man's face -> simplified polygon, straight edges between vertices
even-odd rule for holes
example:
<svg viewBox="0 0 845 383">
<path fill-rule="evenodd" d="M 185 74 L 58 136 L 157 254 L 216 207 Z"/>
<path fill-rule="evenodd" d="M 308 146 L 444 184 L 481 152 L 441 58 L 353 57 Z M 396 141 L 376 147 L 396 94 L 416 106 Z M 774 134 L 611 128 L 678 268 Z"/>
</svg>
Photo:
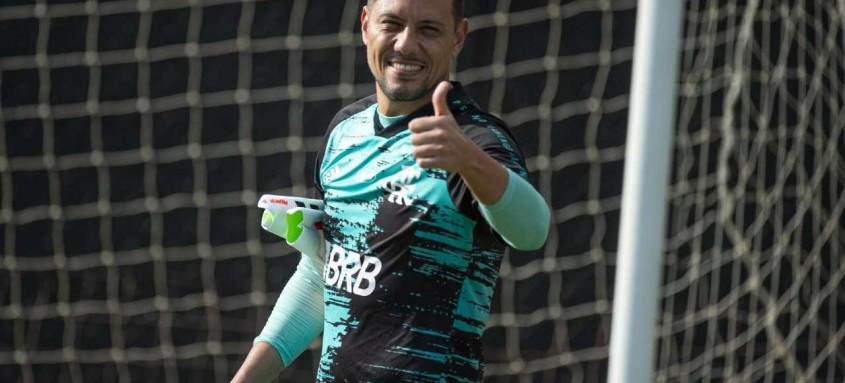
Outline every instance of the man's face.
<svg viewBox="0 0 845 383">
<path fill-rule="evenodd" d="M 448 79 L 451 60 L 460 52 L 467 32 L 467 24 L 465 20 L 456 26 L 452 11 L 452 0 L 377 0 L 369 7 L 365 7 L 362 13 L 362 26 L 363 38 L 367 48 L 368 63 L 380 90 L 390 101 L 415 101 L 427 95 L 441 81 Z"/>
</svg>

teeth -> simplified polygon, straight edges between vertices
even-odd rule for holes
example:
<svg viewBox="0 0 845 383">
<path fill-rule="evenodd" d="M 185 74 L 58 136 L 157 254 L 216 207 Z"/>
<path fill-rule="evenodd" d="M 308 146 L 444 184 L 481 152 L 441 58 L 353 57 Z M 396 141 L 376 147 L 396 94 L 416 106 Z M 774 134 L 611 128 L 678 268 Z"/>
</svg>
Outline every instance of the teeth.
<svg viewBox="0 0 845 383">
<path fill-rule="evenodd" d="M 397 63 L 393 63 L 394 67 L 402 71 L 406 71 L 408 72 L 421 70 L 419 69 L 423 68 L 419 65 L 405 64 Z"/>
</svg>

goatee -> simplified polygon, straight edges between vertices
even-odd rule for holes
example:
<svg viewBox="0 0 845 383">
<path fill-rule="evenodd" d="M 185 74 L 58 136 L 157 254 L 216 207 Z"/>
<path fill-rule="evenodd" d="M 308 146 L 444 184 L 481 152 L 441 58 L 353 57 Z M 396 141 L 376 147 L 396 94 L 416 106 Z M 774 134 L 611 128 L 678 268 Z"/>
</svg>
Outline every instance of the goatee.
<svg viewBox="0 0 845 383">
<path fill-rule="evenodd" d="M 428 87 L 424 85 L 421 85 L 417 87 L 407 87 L 397 86 L 393 87 L 389 86 L 385 80 L 383 78 L 377 79 L 377 83 L 382 92 L 389 100 L 393 101 L 402 102 L 415 101 L 432 92 L 437 85 Z"/>
</svg>

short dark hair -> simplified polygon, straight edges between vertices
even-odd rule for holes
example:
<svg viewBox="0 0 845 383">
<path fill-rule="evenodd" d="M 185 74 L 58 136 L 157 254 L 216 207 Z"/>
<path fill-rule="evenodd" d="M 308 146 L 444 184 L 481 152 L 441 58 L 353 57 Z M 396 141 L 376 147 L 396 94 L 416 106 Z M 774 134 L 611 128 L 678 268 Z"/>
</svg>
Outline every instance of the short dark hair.
<svg viewBox="0 0 845 383">
<path fill-rule="evenodd" d="M 453 14 L 456 22 L 456 26 L 461 24 L 460 23 L 465 17 L 465 11 L 464 4 L 465 4 L 464 0 L 453 0 Z"/>
<path fill-rule="evenodd" d="M 455 22 L 456 28 L 464 18 L 465 10 L 464 6 L 465 2 L 464 0 L 452 0 L 452 11 Z M 368 0 L 367 3 L 369 7 L 377 0 Z"/>
</svg>

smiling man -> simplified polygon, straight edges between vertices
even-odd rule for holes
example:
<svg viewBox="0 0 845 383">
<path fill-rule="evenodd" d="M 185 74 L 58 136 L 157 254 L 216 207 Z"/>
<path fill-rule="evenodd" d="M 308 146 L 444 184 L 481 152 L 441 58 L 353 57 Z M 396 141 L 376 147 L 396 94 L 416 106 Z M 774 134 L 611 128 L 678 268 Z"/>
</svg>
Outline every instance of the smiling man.
<svg viewBox="0 0 845 383">
<path fill-rule="evenodd" d="M 549 210 L 540 194 L 526 181 L 527 171 L 521 154 L 505 123 L 480 109 L 458 83 L 448 83 L 451 62 L 461 51 L 469 28 L 463 14 L 463 0 L 370 0 L 361 12 L 362 36 L 367 48 L 367 60 L 375 79 L 377 93 L 341 109 L 331 122 L 317 160 L 315 187 L 324 204 L 324 250 L 317 254 L 304 254 L 293 276 L 284 289 L 266 325 L 234 381 L 266 381 L 273 378 L 323 332 L 322 354 L 316 380 L 322 382 L 443 382 L 480 382 L 483 375 L 482 336 L 505 247 L 527 250 L 542 247 L 548 232 Z"/>
</svg>

